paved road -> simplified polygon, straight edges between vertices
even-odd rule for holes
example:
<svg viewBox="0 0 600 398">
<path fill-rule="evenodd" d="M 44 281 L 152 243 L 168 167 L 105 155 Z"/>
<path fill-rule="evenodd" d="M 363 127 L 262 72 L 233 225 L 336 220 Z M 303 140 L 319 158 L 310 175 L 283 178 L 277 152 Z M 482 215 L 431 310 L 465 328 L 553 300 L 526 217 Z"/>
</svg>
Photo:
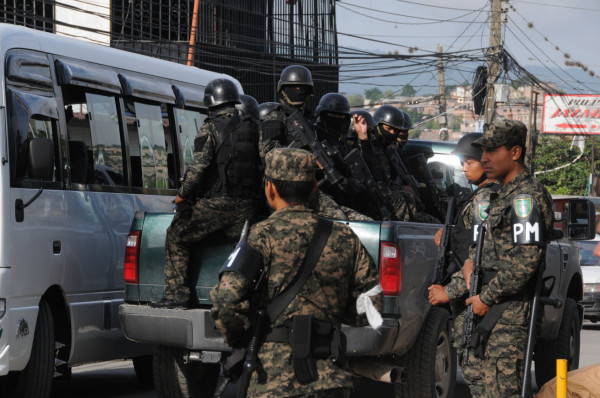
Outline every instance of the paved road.
<svg viewBox="0 0 600 398">
<path fill-rule="evenodd" d="M 72 379 L 68 381 L 57 381 L 51 398 L 157 398 L 157 394 L 151 389 L 145 389 L 141 387 L 136 378 L 131 361 L 113 361 L 104 363 L 80 366 L 74 369 Z M 584 328 L 581 335 L 582 337 L 580 367 L 587 366 L 599 362 L 600 354 L 600 324 L 584 323 Z M 375 385 L 378 383 L 370 383 L 358 387 L 353 397 L 392 396 L 391 390 L 386 385 Z M 456 398 L 469 398 L 470 395 L 459 374 L 459 382 L 457 386 Z"/>
</svg>

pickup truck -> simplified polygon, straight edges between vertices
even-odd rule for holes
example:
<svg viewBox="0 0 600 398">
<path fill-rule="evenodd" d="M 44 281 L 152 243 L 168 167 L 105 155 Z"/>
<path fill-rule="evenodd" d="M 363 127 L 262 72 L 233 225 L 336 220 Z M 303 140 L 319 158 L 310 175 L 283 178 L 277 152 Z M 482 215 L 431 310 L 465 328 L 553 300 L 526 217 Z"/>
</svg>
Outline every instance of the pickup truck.
<svg viewBox="0 0 600 398">
<path fill-rule="evenodd" d="M 432 237 L 442 225 L 391 221 L 367 222 L 338 221 L 347 223 L 359 237 L 379 268 L 380 282 L 384 291 L 384 325 L 378 333 L 369 327 L 342 327 L 347 339 L 347 352 L 354 375 L 393 383 L 396 397 L 453 397 L 456 382 L 457 356 L 452 344 L 452 318 L 448 308 L 429 306 L 427 294 L 438 252 Z M 174 214 L 138 212 L 135 216 L 127 242 L 125 265 L 125 303 L 120 306 L 119 314 L 124 335 L 131 340 L 154 345 L 154 383 L 161 397 L 189 396 L 211 397 L 216 387 L 222 355 L 230 350 L 214 326 L 210 313 L 211 306 L 209 292 L 217 282 L 218 272 L 233 248 L 223 234 L 217 233 L 208 237 L 195 248 L 192 257 L 195 273 L 190 279 L 196 282 L 197 308 L 186 310 L 152 308 L 147 303 L 162 298 L 164 278 L 164 251 L 165 234 Z M 577 247 L 557 232 L 556 237 L 548 246 L 544 276 L 545 294 L 563 303 L 559 308 L 544 307 L 542 325 L 537 335 L 535 351 L 535 374 L 538 387 L 554 377 L 555 358 L 569 358 L 569 370 L 578 368 L 581 323 L 583 310 L 579 302 L 583 296 L 582 278 Z M 587 232 L 585 224 L 572 237 L 579 239 Z"/>
</svg>

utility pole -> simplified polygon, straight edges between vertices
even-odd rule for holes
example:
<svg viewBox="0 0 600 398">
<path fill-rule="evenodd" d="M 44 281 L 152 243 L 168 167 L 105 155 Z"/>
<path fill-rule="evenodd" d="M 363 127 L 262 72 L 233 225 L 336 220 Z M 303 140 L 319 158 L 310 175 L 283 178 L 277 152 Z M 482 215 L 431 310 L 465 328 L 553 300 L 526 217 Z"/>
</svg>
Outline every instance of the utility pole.
<svg viewBox="0 0 600 398">
<path fill-rule="evenodd" d="M 485 104 L 485 122 L 490 123 L 494 120 L 495 112 L 495 90 L 494 85 L 498 78 L 500 70 L 499 55 L 501 51 L 502 39 L 502 33 L 501 29 L 502 19 L 502 7 L 504 0 L 491 0 L 491 20 L 490 24 L 489 51 L 487 55 L 488 61 L 488 70 L 487 93 Z"/>
<path fill-rule="evenodd" d="M 534 86 L 531 86 L 530 101 L 529 127 L 526 139 L 526 151 L 525 164 L 532 174 L 535 172 L 534 167 L 535 168 L 533 159 L 537 142 L 537 110 L 538 92 L 534 90 Z"/>
<path fill-rule="evenodd" d="M 448 128 L 447 107 L 445 93 L 444 63 L 442 54 L 443 50 L 441 44 L 439 44 L 437 49 L 438 55 L 438 71 L 439 93 L 439 111 L 440 115 L 443 115 L 443 120 L 440 124 L 440 138 L 443 142 L 448 140 Z"/>
</svg>

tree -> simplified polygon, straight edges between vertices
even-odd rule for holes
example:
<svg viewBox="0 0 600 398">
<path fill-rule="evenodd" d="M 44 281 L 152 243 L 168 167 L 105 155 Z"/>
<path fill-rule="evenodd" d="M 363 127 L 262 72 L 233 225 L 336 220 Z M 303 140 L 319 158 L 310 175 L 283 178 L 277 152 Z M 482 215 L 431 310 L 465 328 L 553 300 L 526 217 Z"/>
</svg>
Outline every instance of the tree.
<svg viewBox="0 0 600 398">
<path fill-rule="evenodd" d="M 387 99 L 390 99 L 394 97 L 395 95 L 395 91 L 391 90 L 387 90 L 383 93 L 383 97 Z"/>
<path fill-rule="evenodd" d="M 460 131 L 460 127 L 463 121 L 463 116 L 461 115 L 457 115 L 452 117 L 452 131 Z"/>
<path fill-rule="evenodd" d="M 416 94 L 416 90 L 415 89 L 412 85 L 408 84 L 404 86 L 400 94 L 402 96 L 408 97 L 412 97 Z"/>
<path fill-rule="evenodd" d="M 364 98 L 361 94 L 357 94 L 355 95 L 348 95 L 347 98 L 349 102 L 351 107 L 360 107 L 364 105 Z"/>
<path fill-rule="evenodd" d="M 364 90 L 364 97 L 370 100 L 370 104 L 373 104 L 383 98 L 383 94 L 379 88 L 375 87 L 373 88 Z"/>
</svg>

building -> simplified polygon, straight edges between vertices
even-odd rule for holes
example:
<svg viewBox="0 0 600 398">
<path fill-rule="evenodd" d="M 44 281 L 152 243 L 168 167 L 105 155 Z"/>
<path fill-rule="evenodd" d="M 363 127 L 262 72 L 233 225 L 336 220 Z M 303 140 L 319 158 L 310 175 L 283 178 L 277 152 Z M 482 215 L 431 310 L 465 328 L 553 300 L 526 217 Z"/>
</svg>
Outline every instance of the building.
<svg viewBox="0 0 600 398">
<path fill-rule="evenodd" d="M 0 22 L 17 24 L 49 32 L 77 37 L 110 46 L 184 64 L 189 62 L 194 66 L 231 75 L 240 81 L 246 93 L 255 97 L 260 102 L 276 100 L 276 86 L 282 69 L 291 64 L 303 64 L 311 70 L 315 84 L 314 102 L 327 92 L 337 92 L 339 71 L 335 9 L 335 0 L 242 1 L 236 0 L 63 0 L 59 3 L 52 0 L 0 0 Z M 198 7 L 197 19 L 194 19 L 194 6 Z M 196 33 L 191 36 L 192 28 Z"/>
</svg>

